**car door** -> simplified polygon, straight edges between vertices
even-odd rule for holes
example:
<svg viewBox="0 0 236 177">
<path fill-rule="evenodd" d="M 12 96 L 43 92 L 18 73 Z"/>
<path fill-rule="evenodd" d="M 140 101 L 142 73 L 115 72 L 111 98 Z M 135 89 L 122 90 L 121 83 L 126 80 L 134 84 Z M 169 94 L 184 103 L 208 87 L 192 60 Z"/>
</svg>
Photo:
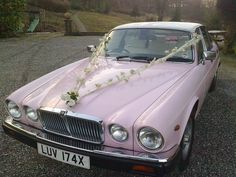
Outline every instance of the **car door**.
<svg viewBox="0 0 236 177">
<path fill-rule="evenodd" d="M 197 87 L 198 87 L 197 91 L 199 98 L 199 102 L 200 108 L 203 103 L 204 99 L 206 95 L 206 75 L 208 71 L 208 65 L 205 64 L 204 51 L 204 45 L 203 39 L 199 41 L 196 46 L 196 54 L 197 60 L 196 73 L 194 73 L 198 76 L 194 76 L 198 78 L 198 83 Z M 203 36 L 202 35 L 200 28 L 197 28 L 195 32 L 199 35 Z"/>
<path fill-rule="evenodd" d="M 204 54 L 203 56 L 204 64 L 206 68 L 205 79 L 205 89 L 206 93 L 207 93 L 209 89 L 214 76 L 216 73 L 218 66 L 218 61 L 219 53 L 217 45 L 214 42 L 211 38 L 208 32 L 204 26 L 201 26 L 199 29 L 201 34 L 203 38 L 203 40 L 202 40 L 204 52 L 211 51 L 216 53 L 216 58 L 215 58 L 212 60 L 206 60 Z"/>
</svg>

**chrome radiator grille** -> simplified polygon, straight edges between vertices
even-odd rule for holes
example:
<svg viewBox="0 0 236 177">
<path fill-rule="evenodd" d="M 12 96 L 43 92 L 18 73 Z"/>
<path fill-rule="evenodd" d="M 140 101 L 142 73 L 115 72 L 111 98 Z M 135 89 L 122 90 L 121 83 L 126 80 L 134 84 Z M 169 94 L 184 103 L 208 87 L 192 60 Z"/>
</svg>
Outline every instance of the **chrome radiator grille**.
<svg viewBox="0 0 236 177">
<path fill-rule="evenodd" d="M 103 131 L 102 122 L 97 120 L 91 119 L 85 115 L 73 113 L 71 112 L 62 111 L 58 109 L 41 109 L 38 111 L 43 125 L 43 127 L 46 131 L 64 136 L 73 138 L 79 140 L 93 143 L 100 144 L 103 142 L 104 138 Z"/>
<path fill-rule="evenodd" d="M 61 136 L 48 133 L 46 134 L 44 134 L 43 138 L 45 138 L 52 141 L 62 144 L 64 144 L 70 146 L 79 148 L 89 150 L 102 150 L 103 148 L 104 147 L 100 144 L 96 144 L 84 142 L 77 140 L 69 138 L 68 138 Z"/>
</svg>

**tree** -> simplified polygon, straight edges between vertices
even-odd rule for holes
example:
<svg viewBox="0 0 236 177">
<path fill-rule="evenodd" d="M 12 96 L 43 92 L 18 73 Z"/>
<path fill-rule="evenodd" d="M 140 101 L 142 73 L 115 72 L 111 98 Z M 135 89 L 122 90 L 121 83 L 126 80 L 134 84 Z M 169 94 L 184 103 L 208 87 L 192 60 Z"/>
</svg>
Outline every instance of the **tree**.
<svg viewBox="0 0 236 177">
<path fill-rule="evenodd" d="M 236 14 L 236 1 L 234 0 L 218 0 L 217 5 L 217 7 L 219 11 L 224 22 L 224 24 L 227 30 L 227 34 L 226 34 L 224 52 L 227 53 L 234 53 L 233 47 L 236 40 Z"/>
<path fill-rule="evenodd" d="M 205 9 L 203 3 L 204 2 L 208 4 L 208 2 L 206 1 L 210 1 L 212 0 L 203 0 L 205 1 L 199 0 L 185 0 L 184 3 L 184 8 L 182 9 L 182 13 L 185 14 L 185 19 L 187 16 L 187 20 L 191 20 L 200 22 L 204 21 L 205 17 L 204 10 Z M 215 10 L 214 9 L 214 7 L 209 8 L 207 10 L 207 15 L 209 15 L 209 11 Z"/>
<path fill-rule="evenodd" d="M 111 6 L 109 1 L 107 0 L 101 0 L 97 2 L 96 11 L 101 13 L 108 14 L 109 14 L 110 10 L 111 10 Z"/>
<path fill-rule="evenodd" d="M 137 4 L 135 4 L 132 11 L 131 12 L 131 16 L 135 17 L 140 16 L 140 12 L 139 7 Z"/>
<path fill-rule="evenodd" d="M 157 8 L 158 21 L 163 21 L 164 16 L 168 2 L 168 0 L 156 0 Z"/>
<path fill-rule="evenodd" d="M 190 0 L 169 0 L 169 6 L 172 10 L 172 21 L 181 21 L 182 17 L 182 13 L 186 14 L 185 15 L 185 17 L 188 12 L 187 8 L 188 9 L 192 7 L 194 3 L 192 4 Z M 199 0 L 193 0 L 193 1 L 197 2 L 195 1 L 201 1 Z M 198 9 L 197 9 L 198 11 L 200 10 Z"/>
<path fill-rule="evenodd" d="M 18 30 L 22 27 L 23 23 L 23 14 L 25 7 L 25 0 L 1 0 L 0 3 L 0 36 L 4 36 L 6 37 L 14 35 L 17 31 Z"/>
<path fill-rule="evenodd" d="M 61 12 L 65 13 L 66 12 L 70 9 L 70 6 L 72 2 L 69 2 L 69 0 L 24 0 L 27 1 L 27 4 L 30 5 L 40 8 L 51 11 L 56 12 Z"/>
<path fill-rule="evenodd" d="M 94 11 L 107 14 L 111 11 L 111 4 L 110 0 L 71 0 L 70 3 L 71 3 L 71 7 L 72 9 L 83 10 Z"/>
<path fill-rule="evenodd" d="M 70 3 L 71 9 L 75 9 L 80 10 L 81 8 L 81 1 L 79 0 L 71 0 Z"/>
<path fill-rule="evenodd" d="M 172 21 L 181 21 L 181 8 L 182 8 L 181 4 L 181 0 L 174 0 L 174 12 L 173 16 Z"/>
</svg>

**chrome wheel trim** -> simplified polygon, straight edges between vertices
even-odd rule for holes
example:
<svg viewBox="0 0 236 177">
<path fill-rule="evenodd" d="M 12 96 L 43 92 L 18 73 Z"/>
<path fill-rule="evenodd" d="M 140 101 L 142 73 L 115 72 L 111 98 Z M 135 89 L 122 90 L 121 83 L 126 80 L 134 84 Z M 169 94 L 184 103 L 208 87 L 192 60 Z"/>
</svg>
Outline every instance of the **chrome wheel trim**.
<svg viewBox="0 0 236 177">
<path fill-rule="evenodd" d="M 194 120 L 190 119 L 187 124 L 186 127 L 185 131 L 184 132 L 182 143 L 182 157 L 184 160 L 187 159 L 191 150 L 191 146 L 193 138 L 193 121 Z"/>
<path fill-rule="evenodd" d="M 216 73 L 214 75 L 213 81 L 216 82 L 218 78 L 218 71 L 216 71 Z"/>
<path fill-rule="evenodd" d="M 218 71 L 217 71 L 214 76 L 215 78 L 215 83 L 218 79 Z"/>
</svg>

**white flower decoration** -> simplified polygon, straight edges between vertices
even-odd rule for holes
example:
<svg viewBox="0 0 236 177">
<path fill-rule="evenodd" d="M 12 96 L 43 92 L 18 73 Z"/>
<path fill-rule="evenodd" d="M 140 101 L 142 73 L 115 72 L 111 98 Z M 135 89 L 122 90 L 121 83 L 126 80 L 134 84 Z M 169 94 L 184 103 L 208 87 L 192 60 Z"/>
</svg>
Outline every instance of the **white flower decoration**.
<svg viewBox="0 0 236 177">
<path fill-rule="evenodd" d="M 65 93 L 67 94 L 62 94 L 61 97 L 62 100 L 66 102 L 67 105 L 71 107 L 75 105 L 77 101 L 78 101 L 80 100 L 79 93 L 75 91 L 71 91 L 69 92 Z"/>
<path fill-rule="evenodd" d="M 69 94 L 67 92 L 66 94 L 62 94 L 61 97 L 62 100 L 67 102 L 68 101 L 72 100 L 71 99 Z"/>
<path fill-rule="evenodd" d="M 91 71 L 91 69 L 87 67 L 87 68 L 84 69 L 84 73 L 87 74 L 89 74 Z"/>
<path fill-rule="evenodd" d="M 76 105 L 76 101 L 71 99 L 72 100 L 67 101 L 67 105 L 70 107 L 72 107 Z"/>
<path fill-rule="evenodd" d="M 169 54 L 171 52 L 169 50 L 165 50 L 165 54 Z"/>
<path fill-rule="evenodd" d="M 94 48 L 93 46 L 91 49 L 91 52 L 95 52 L 96 50 L 95 46 Z"/>
<path fill-rule="evenodd" d="M 164 62 L 169 58 L 181 52 L 185 52 L 186 49 L 192 45 L 196 44 L 202 38 L 200 35 L 194 34 L 192 39 L 188 41 L 182 46 L 178 48 L 176 47 L 171 50 L 166 50 L 165 52 L 166 56 L 158 59 L 158 61 L 155 57 L 149 64 L 144 65 L 141 67 L 137 69 L 132 69 L 127 72 L 121 72 L 114 77 L 107 80 L 102 83 L 96 83 L 95 85 L 95 89 L 89 90 L 89 88 L 85 94 L 84 92 L 82 96 L 80 96 L 79 94 L 80 88 L 86 83 L 86 79 L 88 75 L 96 71 L 100 66 L 99 56 L 105 53 L 106 47 L 107 44 L 110 39 L 106 33 L 103 39 L 102 39 L 100 44 L 97 48 L 93 50 L 93 53 L 90 59 L 90 61 L 87 67 L 85 67 L 80 77 L 78 78 L 77 79 L 77 83 L 74 91 L 71 91 L 61 95 L 61 99 L 69 106 L 71 107 L 75 105 L 80 101 L 81 97 L 89 94 L 92 93 L 97 90 L 123 81 L 128 82 L 130 78 L 136 75 L 141 75 L 142 72 L 151 67 L 154 65 Z"/>
<path fill-rule="evenodd" d="M 97 83 L 96 85 L 95 83 L 96 88 L 98 89 L 102 87 L 102 84 Z"/>
</svg>

